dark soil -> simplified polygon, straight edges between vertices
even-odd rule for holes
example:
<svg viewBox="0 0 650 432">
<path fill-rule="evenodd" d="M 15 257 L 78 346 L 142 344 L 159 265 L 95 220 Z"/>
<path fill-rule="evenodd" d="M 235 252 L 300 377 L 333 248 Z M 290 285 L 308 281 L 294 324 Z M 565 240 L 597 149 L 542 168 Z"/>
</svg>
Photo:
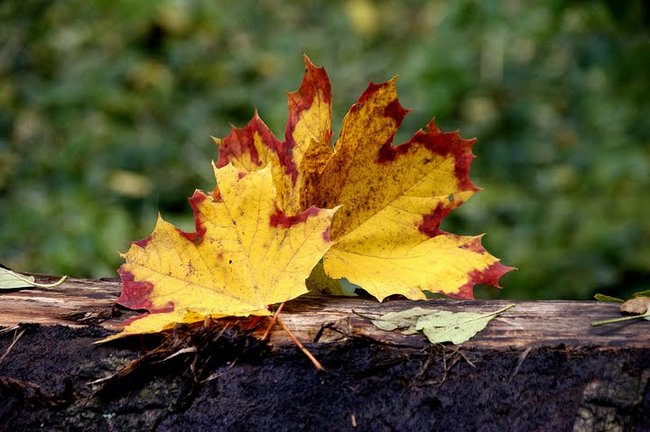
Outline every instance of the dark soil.
<svg viewBox="0 0 650 432">
<path fill-rule="evenodd" d="M 608 420 L 623 426 L 623 430 L 650 431 L 650 386 L 646 375 L 650 372 L 650 350 L 609 350 L 557 347 L 518 351 L 492 351 L 436 346 L 423 350 L 406 349 L 359 340 L 343 344 L 315 345 L 310 348 L 327 370 L 319 373 L 298 349 L 274 350 L 233 332 L 180 335 L 153 354 L 144 355 L 160 342 L 159 338 L 138 338 L 105 345 L 92 344 L 108 333 L 100 328 L 71 329 L 64 327 L 28 326 L 0 364 L 0 431 L 147 431 L 248 431 L 334 431 L 347 430 L 370 431 L 449 431 L 572 431 L 581 408 L 595 403 L 603 409 L 615 408 L 616 418 Z M 0 357 L 7 351 L 17 331 L 0 334 Z M 604 394 L 587 390 L 596 382 L 613 381 Z M 110 375 L 139 357 L 128 369 L 101 384 L 90 382 Z M 168 355 L 184 347 L 197 347 L 196 353 L 190 350 L 165 361 Z M 617 387 L 623 380 L 634 387 L 621 396 Z"/>
</svg>

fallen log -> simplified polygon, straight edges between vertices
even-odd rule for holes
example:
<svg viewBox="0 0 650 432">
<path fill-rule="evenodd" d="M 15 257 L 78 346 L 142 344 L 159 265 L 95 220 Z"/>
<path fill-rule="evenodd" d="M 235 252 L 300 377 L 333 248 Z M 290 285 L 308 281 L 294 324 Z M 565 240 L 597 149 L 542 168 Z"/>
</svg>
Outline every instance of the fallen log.
<svg viewBox="0 0 650 432">
<path fill-rule="evenodd" d="M 416 306 L 451 311 L 492 312 L 507 302 L 438 300 L 418 302 L 399 300 L 382 302 L 356 297 L 304 297 L 288 303 L 281 314 L 284 322 L 324 364 L 326 373 L 316 372 L 277 325 L 271 333 L 271 348 L 242 337 L 213 338 L 201 346 L 193 335 L 188 346 L 177 345 L 152 360 L 146 354 L 161 338 L 131 338 L 97 347 L 93 342 L 118 330 L 123 320 L 138 313 L 115 307 L 120 288 L 118 280 L 70 279 L 60 287 L 1 291 L 0 297 L 0 401 L 0 430 L 75 430 L 94 428 L 100 430 L 186 430 L 190 428 L 212 430 L 337 430 L 354 428 L 358 430 L 397 429 L 424 430 L 455 428 L 463 430 L 650 430 L 650 322 L 642 320 L 594 328 L 591 322 L 618 316 L 617 305 L 590 301 L 522 301 L 493 320 L 483 332 L 461 346 L 432 346 L 423 336 L 381 331 L 372 325 L 370 318 Z M 137 358 L 149 358 L 120 379 L 110 392 L 100 391 L 104 381 L 114 380 L 117 371 Z M 48 282 L 55 278 L 39 277 L 39 281 Z"/>
</svg>

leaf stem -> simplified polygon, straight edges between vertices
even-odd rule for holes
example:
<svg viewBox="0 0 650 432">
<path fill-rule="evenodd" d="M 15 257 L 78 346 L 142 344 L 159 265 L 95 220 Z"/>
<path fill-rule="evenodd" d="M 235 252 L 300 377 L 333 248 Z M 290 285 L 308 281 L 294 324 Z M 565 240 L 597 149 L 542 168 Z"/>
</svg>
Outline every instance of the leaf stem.
<svg viewBox="0 0 650 432">
<path fill-rule="evenodd" d="M 516 306 L 516 304 L 510 304 L 494 312 L 487 314 L 490 315 L 497 315 L 502 313 L 511 308 Z"/>
<path fill-rule="evenodd" d="M 629 316 L 618 318 L 605 320 L 597 321 L 591 323 L 592 326 L 595 327 L 608 324 L 613 323 L 621 322 L 631 320 L 642 318 L 650 318 L 650 308 L 645 314 L 639 315 Z"/>
<path fill-rule="evenodd" d="M 487 317 L 496 316 L 502 313 L 511 308 L 516 306 L 516 304 L 510 304 L 496 311 L 483 314 L 482 314 L 478 317 L 470 319 L 464 322 L 469 322 L 487 318 Z"/>
<path fill-rule="evenodd" d="M 56 287 L 62 284 L 67 280 L 68 276 L 64 276 L 56 282 L 48 284 L 38 283 L 29 279 L 18 273 L 14 272 L 10 270 L 4 270 L 8 273 L 25 283 L 31 285 L 35 287 L 44 288 L 51 288 Z"/>
<path fill-rule="evenodd" d="M 317 370 L 325 370 L 321 364 L 307 349 L 295 336 L 286 326 L 280 318 L 276 318 L 277 322 L 283 329 L 287 333 L 290 338 L 298 347 L 310 360 L 313 363 Z"/>
</svg>

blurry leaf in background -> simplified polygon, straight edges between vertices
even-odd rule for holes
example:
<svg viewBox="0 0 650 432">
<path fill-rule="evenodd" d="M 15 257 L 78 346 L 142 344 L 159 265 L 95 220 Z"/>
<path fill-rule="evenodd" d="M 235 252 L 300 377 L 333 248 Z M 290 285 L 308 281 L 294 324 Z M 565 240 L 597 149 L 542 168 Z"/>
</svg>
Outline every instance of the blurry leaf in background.
<svg viewBox="0 0 650 432">
<path fill-rule="evenodd" d="M 145 177 L 139 174 L 134 173 L 121 170 L 115 170 L 110 175 L 108 182 L 108 188 L 119 194 L 133 198 L 142 198 L 148 196 L 153 188 L 152 183 Z"/>
</svg>

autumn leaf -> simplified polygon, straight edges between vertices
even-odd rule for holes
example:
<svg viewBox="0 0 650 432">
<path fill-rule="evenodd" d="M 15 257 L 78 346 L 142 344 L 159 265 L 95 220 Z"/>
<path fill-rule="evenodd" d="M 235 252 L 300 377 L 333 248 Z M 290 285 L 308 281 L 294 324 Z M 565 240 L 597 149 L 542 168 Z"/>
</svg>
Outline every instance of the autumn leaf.
<svg viewBox="0 0 650 432">
<path fill-rule="evenodd" d="M 650 297 L 646 296 L 635 296 L 635 297 L 624 302 L 620 307 L 621 313 L 630 314 L 634 314 L 641 315 L 646 313 L 650 308 Z"/>
<path fill-rule="evenodd" d="M 513 269 L 503 265 L 481 246 L 481 236 L 462 236 L 441 231 L 440 222 L 453 210 L 468 200 L 479 190 L 469 178 L 473 140 L 463 140 L 457 132 L 445 133 L 440 131 L 433 120 L 404 144 L 393 146 L 393 139 L 407 112 L 397 100 L 396 79 L 380 84 L 371 83 L 345 117 L 340 136 L 332 150 L 328 144 L 331 133 L 331 93 L 329 81 L 324 70 L 316 67 L 306 58 L 306 73 L 300 88 L 289 95 L 289 119 L 284 141 L 277 140 L 256 114 L 244 129 L 235 129 L 222 140 L 217 140 L 220 165 L 232 162 L 249 172 L 271 162 L 276 186 L 282 191 L 281 208 L 289 214 L 314 206 L 325 208 L 343 205 L 332 222 L 331 237 L 336 242 L 324 257 L 324 269 L 329 278 L 344 278 L 362 287 L 381 301 L 389 295 L 401 294 L 411 299 L 424 299 L 426 291 L 443 293 L 451 297 L 472 298 L 474 285 L 482 283 L 498 287 L 500 276 Z"/>
<path fill-rule="evenodd" d="M 32 276 L 24 275 L 17 273 L 5 268 L 0 267 L 0 289 L 15 289 L 32 287 L 35 282 L 35 278 Z"/>
<path fill-rule="evenodd" d="M 302 194 L 305 186 L 330 152 L 331 126 L 331 88 L 325 69 L 316 67 L 305 55 L 306 75 L 298 91 L 288 93 L 289 118 L 286 128 L 284 141 L 278 141 L 256 112 L 250 122 L 243 128 L 235 128 L 223 139 L 213 138 L 220 151 L 216 166 L 221 167 L 231 163 L 244 171 L 253 171 L 271 164 L 273 171 L 273 178 L 277 188 L 279 205 L 287 214 L 295 214 L 311 206 L 302 204 L 308 200 Z"/>
<path fill-rule="evenodd" d="M 101 342 L 132 334 L 159 332 L 181 322 L 186 323 L 201 321 L 208 317 L 268 315 L 268 305 L 287 301 L 307 292 L 305 281 L 314 266 L 331 245 L 329 230 L 334 211 L 312 207 L 291 217 L 279 210 L 270 167 L 246 174 L 230 164 L 214 170 L 219 191 L 209 195 L 197 190 L 189 200 L 195 216 L 196 233 L 185 233 L 160 218 L 151 236 L 134 243 L 124 257 L 126 261 L 119 270 L 123 285 L 118 303 L 132 309 L 146 309 L 150 313 L 129 321 L 123 331 Z"/>
</svg>

